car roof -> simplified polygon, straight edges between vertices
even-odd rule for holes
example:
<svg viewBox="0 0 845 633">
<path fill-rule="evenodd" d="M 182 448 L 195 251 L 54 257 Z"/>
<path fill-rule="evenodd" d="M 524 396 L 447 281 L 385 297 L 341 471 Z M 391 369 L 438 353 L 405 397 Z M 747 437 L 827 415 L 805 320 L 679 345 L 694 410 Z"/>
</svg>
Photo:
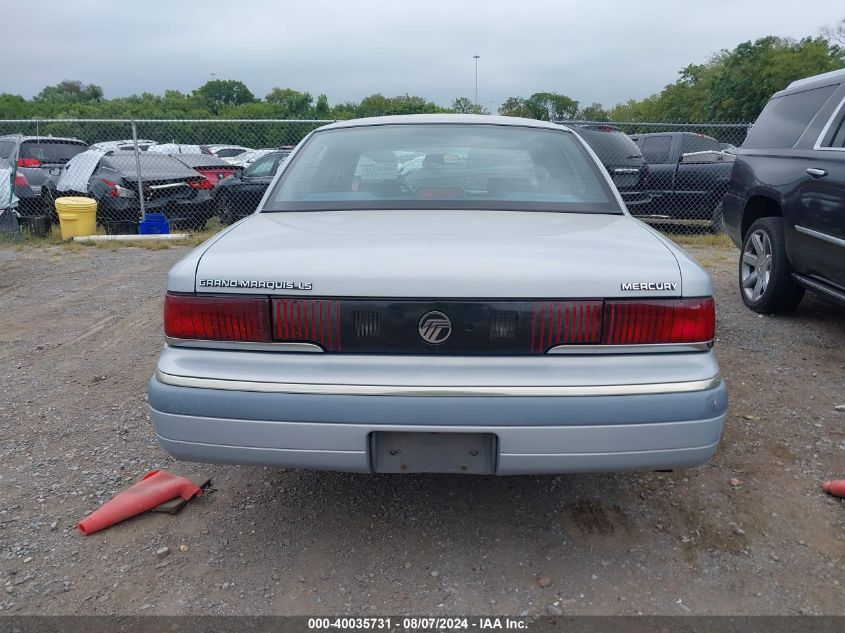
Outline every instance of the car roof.
<svg viewBox="0 0 845 633">
<path fill-rule="evenodd" d="M 772 98 L 783 96 L 790 93 L 803 91 L 842 83 L 845 78 L 845 69 L 841 69 L 801 79 L 792 82 L 783 90 L 776 93 Z"/>
<path fill-rule="evenodd" d="M 490 115 L 450 114 L 415 114 L 411 115 L 396 115 L 364 118 L 339 121 L 317 129 L 322 130 L 337 129 L 355 127 L 370 127 L 386 125 L 413 124 L 479 124 L 507 126 L 540 128 L 571 131 L 568 127 L 546 121 L 525 118 Z"/>
<path fill-rule="evenodd" d="M 14 134 L 0 135 L 0 140 L 16 140 L 20 138 L 21 142 L 28 141 L 33 141 L 70 142 L 76 144 L 88 144 L 80 139 L 69 137 L 41 136 L 31 136 Z"/>
</svg>

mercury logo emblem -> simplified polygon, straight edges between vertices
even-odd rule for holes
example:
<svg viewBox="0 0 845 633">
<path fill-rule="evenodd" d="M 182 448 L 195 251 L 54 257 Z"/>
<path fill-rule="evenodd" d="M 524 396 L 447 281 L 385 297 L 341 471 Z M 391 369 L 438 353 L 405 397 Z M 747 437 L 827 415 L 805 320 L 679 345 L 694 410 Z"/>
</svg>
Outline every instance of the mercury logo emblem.
<svg viewBox="0 0 845 633">
<path fill-rule="evenodd" d="M 423 315 L 420 320 L 418 326 L 418 331 L 422 339 L 431 344 L 439 344 L 444 342 L 450 337 L 452 330 L 452 324 L 448 316 L 441 312 L 437 311 L 432 311 Z"/>
</svg>

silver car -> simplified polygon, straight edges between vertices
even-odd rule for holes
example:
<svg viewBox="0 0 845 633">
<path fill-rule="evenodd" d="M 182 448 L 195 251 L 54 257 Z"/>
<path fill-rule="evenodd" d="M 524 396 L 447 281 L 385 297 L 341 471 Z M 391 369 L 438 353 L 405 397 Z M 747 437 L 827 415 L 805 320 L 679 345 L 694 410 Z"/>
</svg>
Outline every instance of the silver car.
<svg viewBox="0 0 845 633">
<path fill-rule="evenodd" d="M 164 316 L 166 341 L 148 391 L 151 415 L 161 446 L 183 460 L 387 473 L 438 472 L 508 475 L 512 474 L 669 469 L 702 464 L 716 452 L 726 414 L 727 393 L 713 350 L 715 311 L 711 278 L 691 257 L 666 238 L 630 216 L 611 179 L 589 147 L 569 129 L 535 120 L 467 115 L 419 115 L 347 121 L 319 128 L 303 141 L 275 177 L 254 214 L 234 224 L 187 255 L 169 271 Z"/>
</svg>

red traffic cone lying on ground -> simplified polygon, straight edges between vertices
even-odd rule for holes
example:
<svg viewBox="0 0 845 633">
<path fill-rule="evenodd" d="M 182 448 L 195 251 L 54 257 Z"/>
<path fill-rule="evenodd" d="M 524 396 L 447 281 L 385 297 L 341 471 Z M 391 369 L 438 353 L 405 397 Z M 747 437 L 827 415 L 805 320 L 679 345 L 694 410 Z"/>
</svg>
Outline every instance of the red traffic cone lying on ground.
<svg viewBox="0 0 845 633">
<path fill-rule="evenodd" d="M 831 480 L 823 483 L 823 489 L 830 494 L 836 496 L 841 497 L 845 497 L 845 480 Z"/>
<path fill-rule="evenodd" d="M 83 535 L 89 535 L 136 515 L 152 509 L 163 503 L 179 497 L 188 500 L 202 493 L 202 489 L 188 478 L 174 474 L 164 470 L 155 470 L 145 475 L 143 479 L 109 501 L 79 523 L 78 528 Z"/>
</svg>

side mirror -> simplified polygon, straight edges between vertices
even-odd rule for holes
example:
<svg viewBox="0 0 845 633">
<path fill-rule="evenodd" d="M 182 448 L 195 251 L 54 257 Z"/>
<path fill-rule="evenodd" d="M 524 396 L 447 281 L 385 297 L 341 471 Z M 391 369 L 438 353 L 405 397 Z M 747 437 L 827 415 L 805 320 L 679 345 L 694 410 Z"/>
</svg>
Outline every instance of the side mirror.
<svg viewBox="0 0 845 633">
<path fill-rule="evenodd" d="M 234 173 L 234 177 L 242 179 L 244 175 L 245 170 L 244 167 L 239 166 L 235 168 Z"/>
</svg>

